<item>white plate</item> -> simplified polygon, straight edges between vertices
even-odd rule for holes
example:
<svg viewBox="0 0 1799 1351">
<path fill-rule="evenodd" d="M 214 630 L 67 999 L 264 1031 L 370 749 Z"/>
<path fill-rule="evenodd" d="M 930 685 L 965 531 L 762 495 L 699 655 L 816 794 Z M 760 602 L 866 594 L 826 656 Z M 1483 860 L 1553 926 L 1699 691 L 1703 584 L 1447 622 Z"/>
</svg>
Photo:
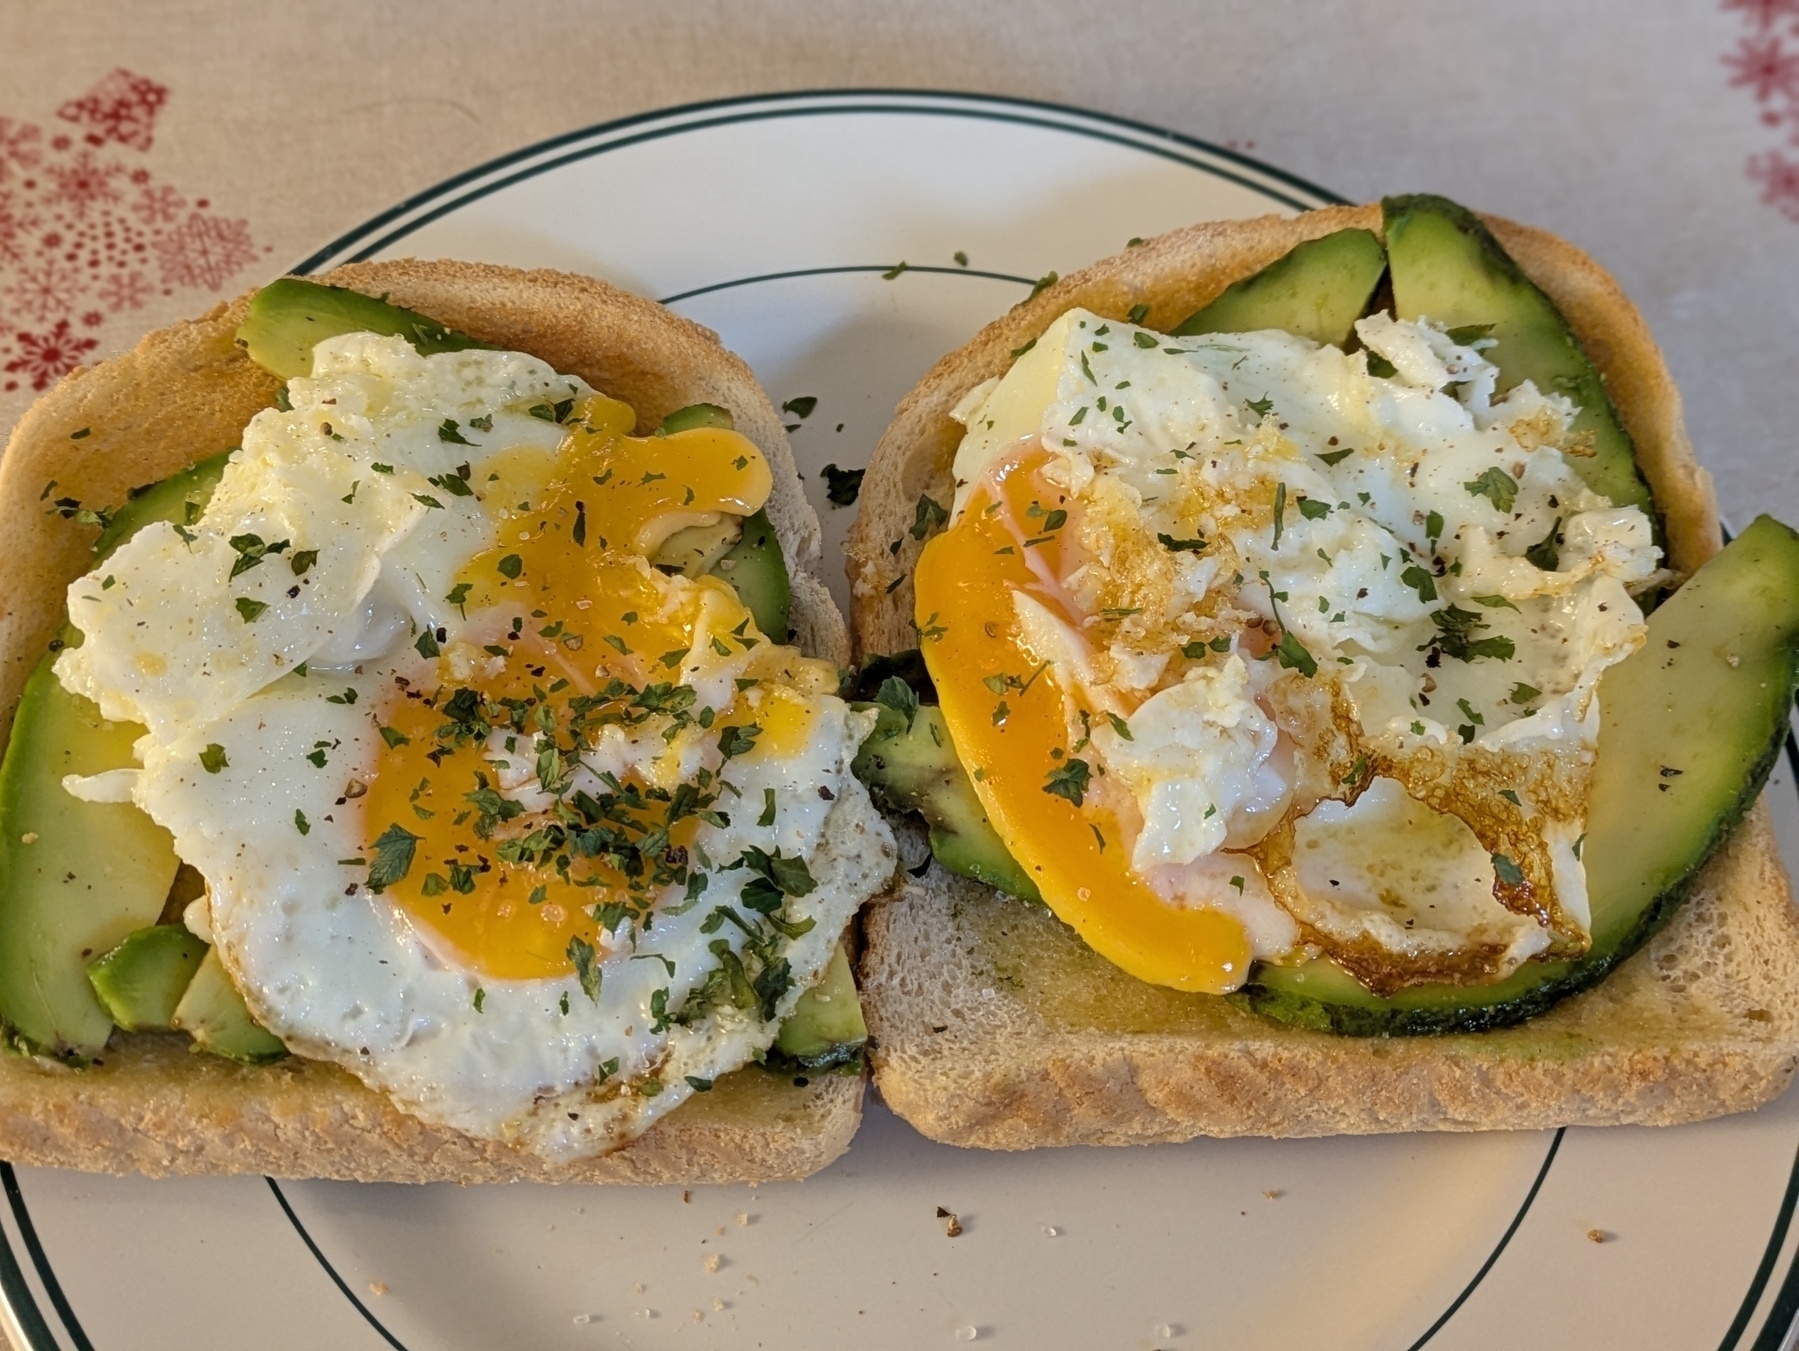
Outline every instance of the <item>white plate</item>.
<svg viewBox="0 0 1799 1351">
<path fill-rule="evenodd" d="M 1587 1346 L 1771 1351 L 1783 1346 L 1799 1300 L 1792 1215 L 1799 1190 L 1799 1098 L 1754 1115 L 1673 1130 L 1629 1129 L 1290 1142 L 1210 1141 L 1150 1148 L 988 1155 L 929 1144 L 874 1103 L 849 1156 L 806 1184 L 682 1189 L 380 1187 L 251 1179 L 117 1180 L 0 1165 L 0 1279 L 16 1344 L 39 1349 L 387 1348 L 912 1348 L 979 1343 L 1030 1348 L 1293 1346 L 1394 1350 Z M 1334 199 L 1265 165 L 1158 130 L 1059 108 L 986 98 L 869 92 L 757 98 L 630 119 L 528 148 L 409 200 L 306 261 L 304 271 L 356 258 L 416 255 L 574 268 L 618 281 L 714 328 L 751 363 L 776 399 L 817 398 L 793 438 L 833 554 L 851 514 L 826 502 L 820 467 L 862 465 L 896 401 L 926 368 L 1053 270 L 1068 271 L 1140 237 L 1197 220 L 1294 210 Z M 1799 838 L 1794 782 L 1783 764 L 1771 793 L 1790 860 Z M 965 1233 L 948 1239 L 937 1206 L 959 1213 Z"/>
</svg>

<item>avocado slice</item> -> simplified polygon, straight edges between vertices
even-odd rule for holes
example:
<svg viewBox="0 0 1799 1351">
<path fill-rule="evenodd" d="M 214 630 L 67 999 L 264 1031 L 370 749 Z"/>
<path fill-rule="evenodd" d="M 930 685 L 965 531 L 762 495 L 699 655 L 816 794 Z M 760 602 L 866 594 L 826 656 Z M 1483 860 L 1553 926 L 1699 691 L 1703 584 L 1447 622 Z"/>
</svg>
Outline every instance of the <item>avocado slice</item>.
<svg viewBox="0 0 1799 1351">
<path fill-rule="evenodd" d="M 170 1031 L 176 1008 L 208 950 L 208 945 L 180 924 L 158 924 L 135 931 L 105 955 L 88 964 L 87 974 L 96 994 L 118 1027 L 128 1031 Z"/>
<path fill-rule="evenodd" d="M 758 628 L 773 641 L 785 643 L 789 636 L 791 583 L 781 546 L 764 509 L 738 522 L 726 521 L 719 526 L 684 530 L 670 537 L 654 561 L 667 566 L 679 566 L 689 575 L 711 574 L 730 584 L 753 615 Z M 699 428 L 735 429 L 734 417 L 725 407 L 700 402 L 676 410 L 665 416 L 654 435 L 667 435 Z M 733 543 L 720 548 L 734 529 Z"/>
<path fill-rule="evenodd" d="M 734 417 L 726 408 L 708 403 L 696 403 L 671 412 L 662 421 L 655 434 L 668 435 L 697 428 L 717 428 L 725 430 L 734 430 Z"/>
<path fill-rule="evenodd" d="M 1593 454 L 1570 460 L 1587 485 L 1619 506 L 1636 505 L 1654 517 L 1649 490 L 1637 467 L 1634 450 L 1600 375 L 1552 300 L 1528 279 L 1479 218 L 1458 204 L 1433 195 L 1412 195 L 1384 199 L 1383 209 L 1395 318 L 1427 318 L 1450 329 L 1486 325 L 1495 344 L 1483 354 L 1500 369 L 1499 394 L 1528 379 L 1544 392 L 1565 394 L 1581 409 L 1571 430 L 1590 439 Z"/>
<path fill-rule="evenodd" d="M 235 337 L 255 363 L 283 379 L 312 375 L 313 346 L 326 338 L 362 331 L 403 337 L 423 355 L 470 349 L 494 349 L 492 345 L 462 334 L 427 316 L 350 289 L 287 276 L 269 284 L 255 294 Z"/>
<path fill-rule="evenodd" d="M 876 726 L 863 743 L 851 768 L 880 805 L 897 812 L 917 811 L 928 823 L 931 852 L 946 868 L 1019 898 L 1040 902 L 1038 889 L 995 831 L 953 746 L 939 707 L 914 703 L 910 711 L 883 703 L 856 707 L 874 707 L 879 717 Z"/>
<path fill-rule="evenodd" d="M 1282 1021 L 1311 1029 L 1353 1035 L 1406 1035 L 1477 1031 L 1517 1023 L 1594 984 L 1648 941 L 1685 898 L 1702 868 L 1757 798 L 1785 739 L 1799 672 L 1799 533 L 1763 515 L 1653 612 L 1644 647 L 1604 674 L 1599 690 L 1601 721 L 1584 847 L 1592 921 L 1592 948 L 1578 961 L 1529 962 L 1505 980 L 1480 987 L 1422 986 L 1379 999 L 1327 958 L 1290 967 L 1259 964 L 1231 1001 Z"/>
<path fill-rule="evenodd" d="M 220 1056 L 250 1063 L 264 1063 L 284 1057 L 289 1052 L 279 1039 L 255 1023 L 243 999 L 225 971 L 216 949 L 208 949 L 169 1020 L 173 1029 L 190 1033 L 196 1048 Z"/>
<path fill-rule="evenodd" d="M 1234 282 L 1206 306 L 1192 314 L 1172 331 L 1178 336 L 1276 329 L 1342 348 L 1353 335 L 1355 321 L 1364 314 L 1388 265 L 1381 241 L 1370 231 L 1358 228 L 1341 230 L 1303 243 L 1249 277 Z"/>
<path fill-rule="evenodd" d="M 711 574 L 730 584 L 753 615 L 758 628 L 774 642 L 788 642 L 791 593 L 790 580 L 781 546 L 765 510 L 760 510 L 743 520 L 742 536 L 711 569 Z"/>
<path fill-rule="evenodd" d="M 53 673 L 54 652 L 45 656 L 25 686 L 0 771 L 0 1021 L 13 1043 L 32 1053 L 77 1060 L 91 1059 L 104 1049 L 114 1020 L 88 980 L 87 963 L 160 917 L 178 864 L 169 834 L 133 805 L 82 802 L 62 789 L 63 776 L 136 767 L 132 747 L 145 730 L 134 724 L 107 722 L 93 703 L 64 689 Z M 223 471 L 227 455 L 220 454 L 137 494 L 120 507 L 96 543 L 97 560 L 104 560 L 124 539 L 153 520 L 187 523 L 199 515 Z M 80 637 L 66 625 L 59 647 Z"/>
<path fill-rule="evenodd" d="M 781 1055 L 808 1069 L 823 1069 L 850 1062 L 862 1051 L 867 1039 L 867 1031 L 847 952 L 840 940 L 819 982 L 802 995 L 793 1013 L 782 1025 L 774 1047 Z"/>
<path fill-rule="evenodd" d="M 63 789 L 63 777 L 137 766 L 131 750 L 145 729 L 137 725 L 104 721 L 96 705 L 63 689 L 46 657 L 26 684 L 0 774 L 0 966 L 0 1015 L 10 1041 L 28 1052 L 78 1061 L 94 1058 L 104 1049 L 114 1023 L 86 977 L 87 962 L 158 918 L 178 865 L 170 834 L 132 804 L 86 803 Z"/>
<path fill-rule="evenodd" d="M 714 525 L 686 527 L 672 534 L 659 547 L 650 561 L 658 567 L 679 572 L 691 578 L 711 573 L 728 552 L 742 539 L 744 519 L 726 514 Z"/>
</svg>

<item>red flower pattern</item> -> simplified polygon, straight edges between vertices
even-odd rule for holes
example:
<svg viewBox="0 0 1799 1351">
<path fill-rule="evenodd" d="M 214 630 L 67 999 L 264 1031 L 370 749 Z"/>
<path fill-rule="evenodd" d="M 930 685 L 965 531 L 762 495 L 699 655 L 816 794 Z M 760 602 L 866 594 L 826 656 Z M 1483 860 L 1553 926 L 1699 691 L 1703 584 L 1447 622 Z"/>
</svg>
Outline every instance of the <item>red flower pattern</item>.
<svg viewBox="0 0 1799 1351">
<path fill-rule="evenodd" d="M 1722 10 L 1740 14 L 1748 31 L 1721 60 L 1730 73 L 1729 86 L 1749 90 L 1759 107 L 1760 122 L 1768 128 L 1785 128 L 1788 142 L 1799 146 L 1799 0 L 1722 0 Z M 1760 186 L 1762 201 L 1799 223 L 1799 163 L 1781 150 L 1771 149 L 1750 156 L 1745 167 L 1750 181 Z"/>
<path fill-rule="evenodd" d="M 245 220 L 228 220 L 194 211 L 180 227 L 159 237 L 154 244 L 162 270 L 162 280 L 169 284 L 219 290 L 228 278 L 256 259 L 257 255 Z"/>
<path fill-rule="evenodd" d="M 1799 160 L 1789 158 L 1781 150 L 1771 150 L 1751 159 L 1749 166 L 1750 177 L 1761 184 L 1763 202 L 1776 208 L 1790 219 L 1799 222 Z"/>
<path fill-rule="evenodd" d="M 10 311 L 37 323 L 47 323 L 69 312 L 82 293 L 81 277 L 77 270 L 52 257 L 42 259 L 17 271 L 12 284 L 1 290 Z"/>
<path fill-rule="evenodd" d="M 1760 32 L 1774 28 L 1783 17 L 1799 22 L 1799 0 L 1724 0 L 1722 7 L 1725 11 L 1743 11 Z"/>
<path fill-rule="evenodd" d="M 1736 51 L 1725 55 L 1724 63 L 1734 71 L 1730 83 L 1734 87 L 1751 87 L 1758 102 L 1780 99 L 1789 100 L 1799 95 L 1799 53 L 1785 50 L 1781 37 L 1777 36 L 1753 36 L 1742 39 Z"/>
<path fill-rule="evenodd" d="M 156 118 L 170 96 L 166 86 L 121 68 L 57 110 L 68 132 L 0 116 L 0 394 L 43 389 L 102 345 L 133 336 L 131 321 L 116 318 L 189 288 L 216 293 L 267 252 L 253 240 L 247 221 L 219 214 L 205 197 L 196 199 L 158 178 L 141 156 L 153 145 Z"/>
<path fill-rule="evenodd" d="M 115 312 L 140 309 L 155 289 L 141 271 L 111 274 L 97 289 L 96 296 L 106 306 Z"/>
<path fill-rule="evenodd" d="M 8 190 L 0 189 L 0 264 L 23 262 L 28 244 L 28 236 L 38 228 L 39 218 L 30 212 L 24 201 Z"/>
<path fill-rule="evenodd" d="M 65 205 L 78 216 L 85 216 L 90 209 L 119 201 L 122 195 L 112 181 L 123 173 L 123 165 L 99 162 L 90 151 L 84 151 L 70 163 L 49 165 L 48 174 L 56 182 L 48 201 Z"/>
<path fill-rule="evenodd" d="M 178 219 L 187 204 L 185 198 L 170 186 L 145 184 L 130 208 L 133 214 L 143 225 L 152 226 L 171 223 Z"/>
<path fill-rule="evenodd" d="M 95 146 L 114 141 L 140 151 L 147 151 L 152 146 L 154 120 L 169 95 L 168 87 L 119 67 L 114 70 L 82 97 L 65 103 L 57 112 L 60 118 L 89 128 L 86 139 Z"/>
<path fill-rule="evenodd" d="M 9 373 L 18 373 L 30 381 L 32 389 L 42 391 L 54 381 L 79 365 L 82 358 L 99 346 L 96 338 L 73 335 L 68 319 L 61 319 L 50 331 L 40 334 L 21 332 L 15 337 L 19 355 L 6 363 L 3 369 Z"/>
<path fill-rule="evenodd" d="M 40 163 L 41 152 L 36 143 L 41 139 L 41 130 L 35 125 L 17 122 L 5 117 L 0 117 L 0 183 L 6 182 L 9 177 L 19 177 Z"/>
</svg>

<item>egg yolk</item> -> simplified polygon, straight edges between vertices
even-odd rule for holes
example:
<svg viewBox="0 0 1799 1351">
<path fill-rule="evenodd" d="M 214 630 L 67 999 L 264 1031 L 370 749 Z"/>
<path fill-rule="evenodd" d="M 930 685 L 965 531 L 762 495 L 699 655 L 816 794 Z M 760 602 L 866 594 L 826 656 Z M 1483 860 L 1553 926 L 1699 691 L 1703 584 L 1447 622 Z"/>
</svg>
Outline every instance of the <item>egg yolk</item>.
<svg viewBox="0 0 1799 1351">
<path fill-rule="evenodd" d="M 1032 650 L 1017 621 L 1013 592 L 1024 592 L 1081 630 L 1061 582 L 1074 558 L 1066 509 L 1053 505 L 1067 496 L 1041 475 L 1050 457 L 1038 446 L 1004 458 L 975 486 L 958 522 L 925 546 L 915 572 L 916 618 L 925 658 L 956 750 L 992 823 L 1014 856 L 1035 881 L 1046 903 L 1099 954 L 1142 981 L 1213 994 L 1240 986 L 1251 950 L 1240 921 L 1222 912 L 1170 906 L 1130 869 L 1130 841 L 1069 737 L 1069 692 L 1052 663 Z"/>
<path fill-rule="evenodd" d="M 603 792 L 570 791 L 577 764 L 605 728 L 632 737 L 654 719 L 646 761 L 712 729 L 716 711 L 698 706 L 693 688 L 678 683 L 696 638 L 728 653 L 756 650 L 763 669 L 808 661 L 766 640 L 732 589 L 713 577 L 676 585 L 645 558 L 674 529 L 759 511 L 772 486 L 768 464 L 752 442 L 734 432 L 709 427 L 642 439 L 629 435 L 636 416 L 626 404 L 596 394 L 576 409 L 557 452 L 500 451 L 470 484 L 495 522 L 498 543 L 466 564 L 450 597 L 477 616 L 475 645 L 438 653 L 429 637 L 419 640 L 422 653 L 438 657 L 431 682 L 399 681 L 380 711 L 385 748 L 364 803 L 372 880 L 426 937 L 461 963 L 493 978 L 546 978 L 581 971 L 613 941 L 595 915 L 642 912 L 657 896 L 694 878 L 687 851 L 719 788 L 712 773 L 669 786 L 645 763 L 608 778 Z M 785 704 L 772 688 L 749 696 L 772 713 Z M 509 769 L 515 784 L 501 795 L 501 775 Z"/>
</svg>

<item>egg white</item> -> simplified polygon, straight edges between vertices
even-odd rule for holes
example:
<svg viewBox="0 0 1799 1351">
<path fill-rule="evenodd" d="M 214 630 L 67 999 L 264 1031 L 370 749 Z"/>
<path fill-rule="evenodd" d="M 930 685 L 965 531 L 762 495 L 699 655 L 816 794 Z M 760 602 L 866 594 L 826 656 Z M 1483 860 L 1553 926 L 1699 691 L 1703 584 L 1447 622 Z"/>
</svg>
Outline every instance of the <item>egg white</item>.
<svg viewBox="0 0 1799 1351">
<path fill-rule="evenodd" d="M 736 902 L 749 872 L 714 871 L 701 904 L 681 908 L 670 895 L 634 943 L 604 948 L 597 1001 L 574 976 L 534 981 L 483 977 L 367 888 L 366 847 L 377 830 L 358 805 L 382 764 L 378 709 L 397 679 L 430 685 L 436 665 L 414 651 L 415 634 L 431 629 L 449 658 L 470 667 L 507 622 L 499 610 L 467 613 L 447 599 L 458 571 L 502 529 L 476 497 L 444 491 L 441 476 L 456 473 L 480 492 L 496 455 L 526 448 L 553 453 L 563 431 L 530 409 L 591 391 L 523 353 L 473 351 L 421 357 L 404 340 L 357 334 L 320 343 L 312 377 L 289 382 L 290 410 L 265 410 L 250 423 L 209 507 L 188 532 L 148 527 L 69 591 L 83 643 L 58 660 L 58 677 L 115 716 L 147 725 L 130 797 L 173 833 L 178 854 L 208 879 L 203 927 L 258 1020 L 301 1054 L 338 1063 L 421 1118 L 567 1160 L 625 1142 L 714 1078 L 759 1056 L 825 963 L 855 908 L 892 873 L 894 842 L 849 767 L 870 720 L 831 695 L 810 695 L 799 747 L 758 748 L 723 763 L 716 734 L 690 729 L 671 745 L 654 719 L 625 744 L 600 743 L 585 775 L 630 768 L 676 780 L 708 767 L 754 808 L 701 828 L 697 844 L 722 864 L 753 846 L 806 860 L 817 888 L 787 902 L 787 915 L 813 926 L 783 949 L 794 979 L 769 1021 L 726 1005 L 686 1025 L 656 1018 L 653 1001 L 674 1012 L 716 964 L 710 942 L 743 943 L 735 927 L 701 929 L 715 906 Z M 764 696 L 736 691 L 742 659 L 716 656 L 704 625 L 680 676 L 722 713 Z M 234 579 L 234 535 L 290 544 Z M 534 809 L 535 775 L 500 769 L 502 789 Z M 674 596 L 706 589 L 678 576 L 663 583 Z M 247 621 L 235 603 L 246 595 L 268 607 Z M 293 554 L 317 549 L 316 563 L 296 575 Z"/>
<path fill-rule="evenodd" d="M 1350 808 L 1320 763 L 1294 757 L 1299 724 L 1335 717 L 1328 692 L 1340 697 L 1367 745 L 1401 764 L 1432 765 L 1439 782 L 1523 766 L 1514 800 L 1554 877 L 1553 928 L 1581 942 L 1587 921 L 1579 794 L 1597 736 L 1599 677 L 1642 643 L 1645 623 L 1632 594 L 1662 577 L 1648 518 L 1588 490 L 1571 463 L 1573 405 L 1526 382 L 1495 398 L 1499 371 L 1478 351 L 1429 324 L 1376 315 L 1357 324 L 1363 350 L 1351 353 L 1276 331 L 1174 338 L 1076 309 L 1058 318 L 1004 376 L 971 389 L 953 413 L 967 428 L 955 459 L 955 526 L 978 480 L 1025 445 L 1050 452 L 1046 476 L 1079 508 L 1078 541 L 1089 563 L 1055 583 L 1080 619 L 1071 625 L 1020 592 L 1015 601 L 1027 643 L 1091 709 L 1132 712 L 1118 724 L 1069 725 L 1070 741 L 1089 738 L 1110 792 L 1126 791 L 1136 810 L 1132 866 L 1175 905 L 1208 905 L 1243 917 L 1257 957 L 1294 956 L 1318 940 L 1379 946 L 1401 960 L 1460 947 L 1505 950 L 1491 972 L 1510 970 L 1550 941 L 1540 917 L 1514 915 L 1492 897 L 1494 864 L 1460 820 L 1434 824 L 1390 799 L 1392 781 Z M 1425 844 L 1443 856 L 1458 827 L 1487 870 L 1444 863 L 1459 881 L 1411 877 L 1425 909 L 1402 914 L 1390 885 L 1376 919 L 1369 876 Z M 1299 689 L 1275 661 L 1242 661 L 1240 635 L 1257 624 L 1292 636 L 1318 665 L 1317 677 Z M 1307 840 L 1307 866 L 1265 880 L 1245 855 L 1289 809 Z M 1511 644 L 1510 658 L 1446 658 L 1436 618 L 1450 605 L 1474 617 L 1477 638 Z M 1227 651 L 1170 678 L 1178 652 L 1195 640 L 1223 642 Z M 1543 570 L 1523 555 L 1553 534 L 1561 541 L 1556 567 Z M 1386 378 L 1368 373 L 1370 353 L 1394 366 Z M 1200 536 L 1203 550 L 1173 547 Z"/>
</svg>

